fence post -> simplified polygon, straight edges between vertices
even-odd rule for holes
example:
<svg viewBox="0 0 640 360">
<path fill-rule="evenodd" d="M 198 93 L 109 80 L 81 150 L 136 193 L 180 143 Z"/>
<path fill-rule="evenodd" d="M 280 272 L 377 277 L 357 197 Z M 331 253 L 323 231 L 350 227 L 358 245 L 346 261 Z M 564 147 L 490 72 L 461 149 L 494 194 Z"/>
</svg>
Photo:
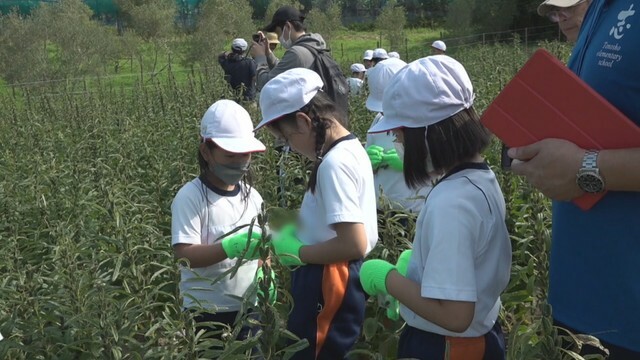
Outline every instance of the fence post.
<svg viewBox="0 0 640 360">
<path fill-rule="evenodd" d="M 525 30 L 525 50 L 528 51 L 528 28 L 523 29 Z"/>
<path fill-rule="evenodd" d="M 486 38 L 485 37 L 486 34 L 484 32 L 482 35 L 482 44 L 485 45 Z"/>
<path fill-rule="evenodd" d="M 408 44 L 408 39 L 409 38 L 405 37 L 405 58 L 408 62 L 409 59 Z"/>
<path fill-rule="evenodd" d="M 341 57 L 343 60 L 344 56 L 344 43 L 341 43 Z"/>
</svg>

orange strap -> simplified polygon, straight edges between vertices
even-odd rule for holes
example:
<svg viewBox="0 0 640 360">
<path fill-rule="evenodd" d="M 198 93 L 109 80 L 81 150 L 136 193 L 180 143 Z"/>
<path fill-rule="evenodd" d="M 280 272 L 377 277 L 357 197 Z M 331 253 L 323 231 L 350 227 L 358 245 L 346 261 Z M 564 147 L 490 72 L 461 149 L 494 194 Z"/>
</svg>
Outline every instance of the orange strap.
<svg viewBox="0 0 640 360">
<path fill-rule="evenodd" d="M 446 337 L 445 360 L 483 360 L 485 351 L 485 339 L 483 335 L 479 337 L 464 338 L 462 337 Z"/>
<path fill-rule="evenodd" d="M 346 293 L 349 274 L 349 262 L 347 262 L 325 265 L 323 273 L 322 286 L 322 290 L 324 301 L 324 305 L 317 318 L 316 351 L 316 358 L 325 342 L 330 326 L 335 315 L 342 304 Z"/>
</svg>

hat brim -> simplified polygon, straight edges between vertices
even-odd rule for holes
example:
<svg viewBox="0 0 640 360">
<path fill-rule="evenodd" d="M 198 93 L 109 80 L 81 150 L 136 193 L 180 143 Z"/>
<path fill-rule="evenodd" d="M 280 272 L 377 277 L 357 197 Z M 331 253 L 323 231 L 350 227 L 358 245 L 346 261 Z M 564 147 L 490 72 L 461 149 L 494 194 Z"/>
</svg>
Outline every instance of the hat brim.
<svg viewBox="0 0 640 360">
<path fill-rule="evenodd" d="M 402 128 L 407 126 L 403 122 L 398 119 L 389 118 L 389 117 L 384 116 L 366 132 L 371 133 L 378 133 L 387 132 L 396 129 Z"/>
<path fill-rule="evenodd" d="M 541 16 L 546 16 L 552 9 L 556 7 L 561 8 L 567 8 L 576 5 L 580 0 L 547 0 L 540 4 L 537 9 L 537 13 Z"/>
<path fill-rule="evenodd" d="M 275 32 L 275 30 L 278 25 L 278 23 L 274 21 L 273 21 L 267 25 L 263 28 L 263 31 L 271 32 Z"/>
<path fill-rule="evenodd" d="M 369 96 L 366 101 L 365 105 L 368 110 L 382 112 L 383 110 L 382 101 L 375 99 L 370 96 Z"/>
<path fill-rule="evenodd" d="M 262 152 L 266 150 L 265 145 L 257 139 L 253 137 L 247 138 L 212 138 L 210 139 L 223 149 L 229 152 L 236 153 L 244 154 L 245 153 Z"/>
</svg>

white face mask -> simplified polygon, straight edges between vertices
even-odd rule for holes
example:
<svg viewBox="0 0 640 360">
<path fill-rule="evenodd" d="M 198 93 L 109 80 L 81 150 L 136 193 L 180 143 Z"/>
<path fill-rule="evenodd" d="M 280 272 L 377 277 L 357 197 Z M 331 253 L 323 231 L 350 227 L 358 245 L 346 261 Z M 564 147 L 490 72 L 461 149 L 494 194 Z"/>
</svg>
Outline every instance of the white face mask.
<svg viewBox="0 0 640 360">
<path fill-rule="evenodd" d="M 279 38 L 280 43 L 284 49 L 288 49 L 292 47 L 291 33 L 290 29 L 291 25 L 289 25 L 289 31 L 288 38 L 286 41 L 284 38 L 284 33 L 285 29 L 283 26 L 282 34 Z M 286 23 L 284 26 L 286 27 Z"/>
</svg>

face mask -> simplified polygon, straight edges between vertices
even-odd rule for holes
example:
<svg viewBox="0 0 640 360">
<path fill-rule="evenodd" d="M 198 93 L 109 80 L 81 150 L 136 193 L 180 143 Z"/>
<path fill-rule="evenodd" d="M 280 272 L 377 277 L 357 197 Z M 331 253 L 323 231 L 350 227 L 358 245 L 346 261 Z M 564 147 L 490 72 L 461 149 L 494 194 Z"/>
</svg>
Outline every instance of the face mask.
<svg viewBox="0 0 640 360">
<path fill-rule="evenodd" d="M 292 44 L 290 26 L 289 29 L 289 33 L 288 35 L 289 39 L 287 40 L 284 39 L 284 31 L 285 29 L 283 28 L 282 34 L 279 38 L 280 43 L 284 49 L 288 49 L 291 48 Z"/>
<path fill-rule="evenodd" d="M 228 165 L 216 164 L 210 165 L 210 169 L 212 173 L 226 184 L 229 185 L 233 185 L 237 184 L 246 173 L 249 169 L 249 163 L 230 164 Z"/>
</svg>

